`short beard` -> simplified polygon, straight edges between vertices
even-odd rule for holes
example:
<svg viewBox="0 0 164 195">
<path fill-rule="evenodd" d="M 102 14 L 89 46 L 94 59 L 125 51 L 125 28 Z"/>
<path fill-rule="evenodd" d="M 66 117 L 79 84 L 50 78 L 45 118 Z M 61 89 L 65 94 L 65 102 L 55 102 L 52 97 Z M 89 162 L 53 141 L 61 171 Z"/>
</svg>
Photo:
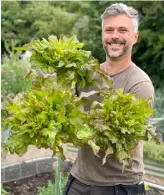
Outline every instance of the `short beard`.
<svg viewBox="0 0 164 195">
<path fill-rule="evenodd" d="M 109 54 L 108 49 L 107 51 L 107 47 L 104 47 L 105 52 L 108 57 L 114 59 L 120 58 L 121 57 L 128 52 L 132 50 L 132 45 L 131 47 L 127 47 L 125 46 L 122 52 L 117 54 Z"/>
</svg>

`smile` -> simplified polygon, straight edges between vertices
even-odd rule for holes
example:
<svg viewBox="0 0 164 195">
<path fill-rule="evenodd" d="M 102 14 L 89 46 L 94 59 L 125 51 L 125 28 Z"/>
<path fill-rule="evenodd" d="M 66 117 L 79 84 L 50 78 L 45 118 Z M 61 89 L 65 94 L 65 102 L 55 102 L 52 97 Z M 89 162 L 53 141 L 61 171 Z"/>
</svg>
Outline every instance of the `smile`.
<svg viewBox="0 0 164 195">
<path fill-rule="evenodd" d="M 109 45 L 116 47 L 123 45 L 123 43 L 117 44 L 119 43 L 115 44 L 117 43 L 109 43 Z"/>
<path fill-rule="evenodd" d="M 125 44 L 121 43 L 117 44 L 119 43 L 108 43 L 109 47 L 114 49 L 118 49 L 123 48 L 121 47 Z"/>
</svg>

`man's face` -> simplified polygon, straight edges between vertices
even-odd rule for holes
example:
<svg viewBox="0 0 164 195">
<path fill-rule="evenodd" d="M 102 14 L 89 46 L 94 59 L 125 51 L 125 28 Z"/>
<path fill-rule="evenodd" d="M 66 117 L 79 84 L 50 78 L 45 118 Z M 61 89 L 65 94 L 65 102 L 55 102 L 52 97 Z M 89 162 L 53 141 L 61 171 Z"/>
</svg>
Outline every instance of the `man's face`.
<svg viewBox="0 0 164 195">
<path fill-rule="evenodd" d="M 133 46 L 136 42 L 138 38 L 138 33 L 135 33 L 133 27 L 132 19 L 128 17 L 128 16 L 124 14 L 119 14 L 121 15 L 114 16 L 110 16 L 104 20 L 102 27 L 102 40 L 103 46 L 105 50 L 107 56 L 111 58 L 118 58 L 125 55 L 127 53 L 131 52 Z"/>
</svg>

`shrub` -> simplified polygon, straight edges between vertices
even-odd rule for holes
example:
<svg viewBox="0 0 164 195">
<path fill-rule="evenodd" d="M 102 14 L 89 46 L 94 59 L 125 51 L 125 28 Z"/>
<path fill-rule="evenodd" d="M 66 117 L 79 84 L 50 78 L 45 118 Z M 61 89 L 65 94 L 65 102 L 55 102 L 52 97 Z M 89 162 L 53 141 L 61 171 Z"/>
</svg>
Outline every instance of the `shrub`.
<svg viewBox="0 0 164 195">
<path fill-rule="evenodd" d="M 164 87 L 157 89 L 156 91 L 155 106 L 155 111 L 156 117 L 164 117 L 164 108 L 163 110 L 164 106 L 164 100 L 163 96 L 164 92 Z"/>
<path fill-rule="evenodd" d="M 148 142 L 145 141 L 144 144 L 144 153 L 145 157 L 150 158 L 148 159 L 154 160 L 160 162 L 164 162 L 164 143 L 162 143 L 159 145 L 155 144 L 155 143 L 150 141 Z"/>
<path fill-rule="evenodd" d="M 2 89 L 2 95 L 5 96 L 11 94 L 15 95 L 21 92 L 25 92 L 26 91 L 30 88 L 32 80 L 32 78 L 28 80 L 25 80 L 24 77 L 25 74 L 29 69 L 30 68 L 29 61 L 24 59 L 19 59 L 20 53 L 21 52 L 18 52 L 14 53 L 10 53 L 9 57 L 8 55 L 3 56 L 2 61 L 2 79 L 1 83 Z"/>
</svg>

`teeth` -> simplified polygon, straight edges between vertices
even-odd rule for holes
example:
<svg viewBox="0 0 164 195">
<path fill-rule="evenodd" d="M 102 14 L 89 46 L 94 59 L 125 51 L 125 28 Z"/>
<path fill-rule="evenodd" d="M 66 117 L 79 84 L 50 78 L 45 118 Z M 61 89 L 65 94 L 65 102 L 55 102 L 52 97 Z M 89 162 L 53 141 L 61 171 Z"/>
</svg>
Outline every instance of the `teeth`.
<svg viewBox="0 0 164 195">
<path fill-rule="evenodd" d="M 110 45 L 117 45 L 115 46 L 120 45 L 122 45 L 117 43 L 115 44 L 116 43 Z"/>
<path fill-rule="evenodd" d="M 112 46 L 117 47 L 121 46 L 121 44 L 109 44 Z"/>
<path fill-rule="evenodd" d="M 122 43 L 108 43 L 108 44 L 116 46 L 115 45 L 117 46 L 120 45 L 124 44 Z"/>
</svg>

